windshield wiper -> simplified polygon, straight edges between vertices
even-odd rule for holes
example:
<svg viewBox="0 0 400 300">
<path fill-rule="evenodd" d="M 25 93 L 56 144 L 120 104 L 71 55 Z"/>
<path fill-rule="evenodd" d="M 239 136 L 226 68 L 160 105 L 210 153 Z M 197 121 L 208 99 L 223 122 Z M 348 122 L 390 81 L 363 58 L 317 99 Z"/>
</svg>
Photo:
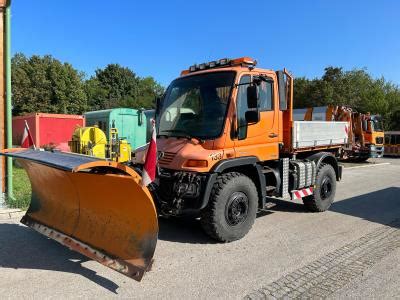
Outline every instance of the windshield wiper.
<svg viewBox="0 0 400 300">
<path fill-rule="evenodd" d="M 204 140 L 198 137 L 194 136 L 183 130 L 175 129 L 172 129 L 168 130 L 163 130 L 162 132 L 180 133 L 182 133 L 185 135 L 181 137 L 183 137 L 189 139 L 189 140 L 194 139 L 198 140 L 200 143 L 204 143 Z"/>
</svg>

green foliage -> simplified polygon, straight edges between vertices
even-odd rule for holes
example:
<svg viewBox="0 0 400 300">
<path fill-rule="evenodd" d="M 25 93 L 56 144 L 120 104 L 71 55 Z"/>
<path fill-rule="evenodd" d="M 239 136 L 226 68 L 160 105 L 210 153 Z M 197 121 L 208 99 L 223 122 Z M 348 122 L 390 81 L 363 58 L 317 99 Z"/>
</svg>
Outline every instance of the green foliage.
<svg viewBox="0 0 400 300">
<path fill-rule="evenodd" d="M 83 83 L 83 73 L 77 71 L 69 63 L 62 63 L 49 55 L 41 57 L 35 55 L 29 58 L 26 57 L 22 54 L 16 54 L 12 59 L 12 82 L 13 104 L 13 113 L 17 115 L 32 112 L 64 113 L 79 114 L 86 110 L 86 96 Z"/>
<path fill-rule="evenodd" d="M 109 64 L 106 68 L 96 70 L 96 75 L 86 82 L 86 88 L 89 101 L 89 105 L 93 110 L 98 109 L 104 109 L 116 107 L 145 108 L 153 108 L 155 98 L 162 95 L 164 91 L 163 87 L 159 84 L 151 77 L 139 78 L 131 69 L 115 64 Z"/>
<path fill-rule="evenodd" d="M 80 114 L 86 111 L 90 111 L 118 107 L 143 108 L 155 108 L 154 99 L 164 94 L 164 88 L 151 77 L 139 78 L 131 69 L 115 64 L 109 64 L 103 69 L 96 70 L 95 75 L 86 81 L 83 73 L 75 69 L 69 63 L 63 63 L 49 55 L 41 56 L 34 55 L 29 58 L 19 53 L 12 58 L 12 71 L 13 115 L 19 115 L 34 112 Z"/>
<path fill-rule="evenodd" d="M 13 169 L 14 194 L 14 198 L 6 198 L 7 207 L 12 208 L 19 208 L 24 210 L 28 208 L 31 198 L 31 185 L 28 176 L 25 171 L 25 170 L 20 167 L 16 165 Z"/>
<path fill-rule="evenodd" d="M 164 93 L 164 87 L 159 84 L 159 83 L 155 81 L 153 77 L 145 77 L 140 79 L 139 86 L 138 107 L 153 108 L 155 108 L 155 98 L 157 97 L 161 97 Z"/>
<path fill-rule="evenodd" d="M 385 125 L 385 129 L 400 130 L 400 88 L 392 83 L 387 81 L 383 78 L 375 79 L 364 69 L 356 69 L 349 71 L 345 71 L 341 68 L 333 67 L 327 67 L 324 74 L 321 78 L 309 79 L 303 77 L 295 79 L 294 90 L 294 107 L 299 108 L 329 105 L 347 105 L 363 113 L 368 112 L 384 116 Z"/>
<path fill-rule="evenodd" d="M 84 86 L 85 92 L 87 96 L 88 102 L 88 110 L 93 111 L 97 110 L 104 109 L 106 108 L 104 103 L 108 96 L 107 91 L 105 88 L 103 88 L 101 84 L 97 78 L 93 77 L 86 81 Z"/>
<path fill-rule="evenodd" d="M 155 108 L 154 99 L 164 94 L 164 88 L 151 77 L 138 77 L 131 69 L 115 64 L 109 64 L 103 69 L 96 70 L 95 75 L 86 81 L 83 73 L 75 69 L 69 63 L 63 63 L 49 55 L 41 56 L 34 55 L 29 58 L 19 53 L 12 58 L 12 74 L 13 114 L 17 115 L 34 112 L 81 114 L 82 112 L 118 107 L 141 108 Z M 321 78 L 309 79 L 303 77 L 295 79 L 294 92 L 294 99 L 296 108 L 329 105 L 348 105 L 361 112 L 368 112 L 383 115 L 386 129 L 400 130 L 400 87 L 382 78 L 375 79 L 364 69 L 356 69 L 349 71 L 336 67 L 327 67 L 324 74 Z"/>
</svg>

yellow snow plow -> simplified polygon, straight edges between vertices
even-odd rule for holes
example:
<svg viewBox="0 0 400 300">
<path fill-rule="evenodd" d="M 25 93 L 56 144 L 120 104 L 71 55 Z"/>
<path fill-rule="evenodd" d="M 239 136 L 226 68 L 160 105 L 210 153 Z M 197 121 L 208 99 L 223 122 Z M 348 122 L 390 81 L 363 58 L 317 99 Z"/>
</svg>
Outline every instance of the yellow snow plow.
<svg viewBox="0 0 400 300">
<path fill-rule="evenodd" d="M 26 171 L 29 177 L 32 188 L 32 197 L 29 209 L 21 222 L 42 234 L 56 241 L 133 279 L 140 281 L 144 274 L 151 266 L 158 235 L 158 225 L 156 208 L 151 195 L 147 188 L 140 185 L 141 178 L 133 169 L 118 163 L 72 153 L 51 152 L 27 149 L 10 149 L 0 154 L 17 159 Z"/>
</svg>

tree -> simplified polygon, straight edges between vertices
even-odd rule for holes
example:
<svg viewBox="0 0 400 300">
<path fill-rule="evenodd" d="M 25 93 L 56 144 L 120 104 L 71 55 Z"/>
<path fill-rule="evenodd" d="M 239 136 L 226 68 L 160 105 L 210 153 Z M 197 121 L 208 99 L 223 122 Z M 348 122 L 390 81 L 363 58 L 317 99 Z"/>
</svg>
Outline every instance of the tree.
<svg viewBox="0 0 400 300">
<path fill-rule="evenodd" d="M 106 92 L 106 98 L 102 100 L 104 108 L 109 108 L 116 107 L 120 106 L 120 101 L 133 101 L 136 97 L 138 93 L 139 78 L 137 77 L 135 73 L 128 68 L 120 66 L 119 64 L 108 64 L 105 69 L 97 69 L 95 79 L 97 79 L 101 88 Z"/>
<path fill-rule="evenodd" d="M 49 55 L 41 56 L 34 55 L 29 58 L 19 53 L 12 58 L 12 74 L 13 114 L 18 115 L 33 112 L 64 113 L 79 114 L 86 110 L 87 106 L 83 80 L 84 74 L 74 69 L 69 63 L 62 63 Z"/>
<path fill-rule="evenodd" d="M 155 97 L 159 96 L 163 93 L 164 89 L 161 85 L 156 82 L 153 77 L 140 78 L 129 68 L 123 67 L 118 64 L 109 64 L 103 69 L 96 70 L 96 75 L 86 82 L 86 91 L 88 96 L 90 107 L 93 109 L 104 109 L 116 107 L 146 108 L 150 108 L 154 107 L 154 101 Z"/>
<path fill-rule="evenodd" d="M 153 77 L 145 77 L 140 79 L 139 86 L 138 104 L 142 107 L 149 108 L 154 108 L 155 106 L 155 99 L 158 97 L 162 96 L 164 92 L 164 87 L 162 87 L 159 83 L 155 81 Z"/>
<path fill-rule="evenodd" d="M 99 110 L 103 109 L 108 108 L 108 103 L 110 102 L 106 101 L 109 99 L 108 92 L 102 85 L 99 80 L 95 77 L 93 77 L 87 80 L 86 80 L 84 88 L 88 101 L 88 109 L 91 111 Z"/>
</svg>

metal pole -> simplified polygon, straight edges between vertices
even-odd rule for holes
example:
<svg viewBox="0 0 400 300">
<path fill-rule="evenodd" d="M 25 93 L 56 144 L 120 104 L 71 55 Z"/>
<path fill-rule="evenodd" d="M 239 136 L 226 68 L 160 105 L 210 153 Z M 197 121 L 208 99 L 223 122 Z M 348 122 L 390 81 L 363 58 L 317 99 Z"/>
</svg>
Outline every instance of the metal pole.
<svg viewBox="0 0 400 300">
<path fill-rule="evenodd" d="M 6 37 L 5 48 L 5 53 L 4 57 L 5 61 L 6 77 L 6 126 L 7 148 L 12 148 L 12 105 L 11 100 L 12 96 L 11 81 L 11 6 L 11 0 L 7 4 L 5 12 L 5 33 Z M 13 165 L 12 158 L 7 157 L 7 197 L 13 199 Z"/>
</svg>

